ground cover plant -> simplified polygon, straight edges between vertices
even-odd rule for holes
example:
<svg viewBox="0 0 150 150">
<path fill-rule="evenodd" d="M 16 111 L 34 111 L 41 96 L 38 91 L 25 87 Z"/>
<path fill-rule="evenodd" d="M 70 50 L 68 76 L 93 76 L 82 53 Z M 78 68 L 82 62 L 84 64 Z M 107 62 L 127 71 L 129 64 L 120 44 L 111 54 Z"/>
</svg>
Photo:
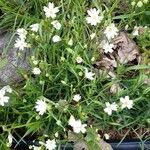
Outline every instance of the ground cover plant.
<svg viewBox="0 0 150 150">
<path fill-rule="evenodd" d="M 59 149 L 61 144 L 72 141 L 76 143 L 84 141 L 90 150 L 97 150 L 101 149 L 100 140 L 117 139 L 121 140 L 126 139 L 132 139 L 149 140 L 150 112 L 150 46 L 149 42 L 150 38 L 150 2 L 147 0 L 127 0 L 123 1 L 119 0 L 93 0 L 89 1 L 79 0 L 57 0 L 53 1 L 47 0 L 0 0 L 1 17 L 0 28 L 1 30 L 11 34 L 10 40 L 2 51 L 1 58 L 5 57 L 6 53 L 10 51 L 8 47 L 14 47 L 17 51 L 17 57 L 25 58 L 28 63 L 28 68 L 17 68 L 16 72 L 21 76 L 21 80 L 12 84 L 1 83 L 0 96 L 0 149 L 11 149 L 14 140 L 18 142 L 29 140 L 33 141 L 38 140 L 40 144 L 40 147 L 29 145 L 29 149 L 46 149 L 50 150 Z"/>
</svg>

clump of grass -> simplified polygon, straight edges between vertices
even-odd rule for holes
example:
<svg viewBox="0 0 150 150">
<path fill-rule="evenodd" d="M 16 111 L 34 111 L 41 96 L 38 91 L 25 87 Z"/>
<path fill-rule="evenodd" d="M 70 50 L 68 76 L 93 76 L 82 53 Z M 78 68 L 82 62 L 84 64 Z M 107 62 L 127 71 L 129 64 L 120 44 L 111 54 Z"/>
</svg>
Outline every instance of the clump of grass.
<svg viewBox="0 0 150 150">
<path fill-rule="evenodd" d="M 150 122 L 149 102 L 150 94 L 149 85 L 144 82 L 150 77 L 144 70 L 150 69 L 148 65 L 143 62 L 139 65 L 133 64 L 129 66 L 118 62 L 117 66 L 113 71 L 115 78 L 111 77 L 109 70 L 100 68 L 97 72 L 94 64 L 102 57 L 100 45 L 104 36 L 104 31 L 113 22 L 119 31 L 128 27 L 128 31 L 133 31 L 135 25 L 148 25 L 147 21 L 145 22 L 145 15 L 148 15 L 148 7 L 144 3 L 142 7 L 135 6 L 131 6 L 130 2 L 126 1 L 126 9 L 130 11 L 126 13 L 119 10 L 120 14 L 115 13 L 120 7 L 119 0 L 111 2 L 93 1 L 88 2 L 80 0 L 66 0 L 56 1 L 54 5 L 60 9 L 55 18 L 51 17 L 46 17 L 43 8 L 47 6 L 49 2 L 40 0 L 24 1 L 9 1 L 5 2 L 1 0 L 0 4 L 3 15 L 1 16 L 2 20 L 0 27 L 15 32 L 19 28 L 23 28 L 27 33 L 23 39 L 24 33 L 19 35 L 18 39 L 25 44 L 22 51 L 30 51 L 31 55 L 29 58 L 31 69 L 22 73 L 24 80 L 19 86 L 12 85 L 13 93 L 7 93 L 9 97 L 9 103 L 1 107 L 0 126 L 4 132 L 0 136 L 1 149 L 8 149 L 10 141 L 8 143 L 8 135 L 10 132 L 14 140 L 19 137 L 22 141 L 29 135 L 36 134 L 36 139 L 45 143 L 48 139 L 57 141 L 58 145 L 70 140 L 69 133 L 72 134 L 76 141 L 84 139 L 91 149 L 94 141 L 95 142 L 94 149 L 99 139 L 98 133 L 101 133 L 101 138 L 104 138 L 104 134 L 108 133 L 111 138 L 123 138 L 134 133 L 133 138 L 148 138 L 147 134 Z M 97 10 L 101 10 L 100 15 L 104 18 L 95 25 L 88 24 L 86 19 L 88 15 L 87 10 L 89 10 L 94 7 Z M 144 33 L 137 41 L 137 45 L 144 46 L 144 52 L 146 48 L 144 44 L 148 33 Z M 128 103 L 134 103 L 123 108 L 120 98 L 124 98 L 129 95 Z M 52 23 L 55 19 L 62 25 L 59 31 Z M 37 32 L 31 30 L 31 24 L 39 23 Z M 75 124 L 68 124 L 72 115 Z M 81 129 L 77 133 L 76 122 Z M 144 53 L 142 49 L 140 51 L 141 56 L 144 57 Z M 117 137 L 111 137 L 112 133 L 116 133 Z M 22 129 L 21 134 L 17 133 L 18 129 Z M 109 90 L 115 87 L 115 93 Z M 137 131 L 144 129 L 142 133 L 137 133 Z M 112 104 L 110 109 L 106 103 Z M 92 40 L 91 34 L 96 33 Z M 131 76 L 135 71 L 138 72 Z M 44 149 L 45 144 L 41 145 Z M 143 20 L 145 23 L 141 24 Z M 22 53 L 19 49 L 20 55 Z M 116 86 L 119 86 L 118 90 Z"/>
</svg>

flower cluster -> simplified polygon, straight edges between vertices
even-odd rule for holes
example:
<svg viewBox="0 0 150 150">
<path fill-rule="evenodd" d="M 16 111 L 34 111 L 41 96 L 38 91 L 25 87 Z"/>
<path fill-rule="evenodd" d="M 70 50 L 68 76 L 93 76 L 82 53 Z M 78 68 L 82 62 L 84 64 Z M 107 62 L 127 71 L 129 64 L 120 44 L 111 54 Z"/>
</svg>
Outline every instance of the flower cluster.
<svg viewBox="0 0 150 150">
<path fill-rule="evenodd" d="M 61 28 L 61 25 L 58 20 L 55 20 L 50 23 L 54 26 L 52 27 L 56 28 L 58 30 L 62 29 Z"/>
<path fill-rule="evenodd" d="M 34 67 L 32 71 L 34 75 L 39 75 L 41 72 L 40 68 Z"/>
<path fill-rule="evenodd" d="M 129 96 L 125 96 L 124 98 L 122 97 L 120 98 L 121 108 L 122 109 L 126 108 L 131 109 L 133 106 L 133 100 L 131 100 L 130 101 Z M 106 108 L 104 109 L 104 113 L 105 111 L 108 115 L 112 115 L 113 110 L 114 111 L 117 111 L 118 106 L 119 107 L 115 102 L 111 104 L 108 102 L 106 102 Z"/>
<path fill-rule="evenodd" d="M 74 24 L 83 18 L 83 13 L 82 16 L 72 18 L 72 12 L 65 15 L 64 19 L 60 18 L 64 15 L 62 14 L 58 17 L 61 8 L 55 6 L 53 2 L 50 2 L 43 7 L 43 13 L 40 14 L 40 22 L 35 22 L 29 26 L 26 30 L 22 28 L 17 29 L 17 39 L 14 46 L 22 51 L 29 47 L 28 40 L 32 45 L 32 55 L 30 60 L 31 68 L 31 72 L 27 72 L 23 88 L 18 89 L 12 93 L 18 97 L 13 101 L 17 101 L 17 108 L 20 103 L 21 109 L 14 109 L 17 114 L 21 115 L 26 113 L 25 109 L 32 108 L 30 111 L 28 122 L 31 122 L 29 126 L 37 131 L 41 127 L 41 133 L 43 130 L 46 135 L 38 134 L 39 135 L 38 139 L 44 139 L 44 142 L 40 142 L 41 147 L 33 146 L 29 147 L 35 150 L 42 149 L 53 150 L 57 148 L 56 142 L 58 138 L 69 132 L 75 136 L 86 133 L 82 138 L 88 138 L 89 135 L 95 136 L 95 130 L 100 120 L 102 125 L 101 128 L 105 130 L 104 127 L 110 120 L 114 121 L 118 114 L 121 115 L 132 109 L 136 100 L 132 100 L 127 96 L 121 97 L 120 95 L 128 94 L 133 96 L 134 94 L 126 90 L 130 85 L 125 79 L 126 74 L 121 72 L 125 66 L 124 65 L 121 60 L 125 57 L 123 51 L 120 55 L 119 51 L 124 43 L 124 41 L 119 42 L 119 44 L 116 44 L 116 40 L 120 38 L 121 33 L 117 27 L 117 23 L 104 15 L 108 12 L 106 7 L 99 8 L 96 6 L 87 10 L 87 13 L 84 17 L 84 22 L 86 19 L 86 25 L 79 22 L 79 25 L 84 28 L 79 28 L 79 34 L 78 31 L 78 25 Z M 9 101 L 8 95 L 13 91 L 9 86 L 5 86 L 0 91 L 0 105 L 5 106 Z M 137 37 L 140 33 L 140 27 L 135 26 L 132 35 Z M 23 102 L 30 101 L 30 107 L 23 107 L 18 98 L 22 99 Z M 137 7 L 141 7 L 141 5 L 148 3 L 148 0 L 141 0 L 136 3 Z M 14 136 L 8 131 L 9 135 L 7 140 L 10 146 Z M 109 133 L 106 132 L 103 136 L 107 141 L 110 138 Z M 115 101 L 108 100 L 111 94 L 115 97 Z M 102 54 L 99 56 L 99 44 Z M 48 121 L 51 125 L 47 126 Z M 64 6 L 62 13 L 66 7 Z M 42 14 L 45 18 L 41 18 Z M 111 115 L 116 112 L 116 115 Z M 32 127 L 32 120 L 34 124 Z M 93 7 L 96 4 L 92 4 Z M 98 104 L 101 107 L 97 107 Z M 104 124 L 103 121 L 107 121 Z"/>
<path fill-rule="evenodd" d="M 33 66 L 32 73 L 35 75 L 40 75 L 41 74 L 41 70 L 38 66 L 39 62 L 39 60 L 37 60 L 33 55 L 31 58 L 32 63 L 34 67 Z"/>
<path fill-rule="evenodd" d="M 104 53 L 112 53 L 113 51 L 114 45 L 111 43 L 114 38 L 118 35 L 118 30 L 114 23 L 110 23 L 112 24 L 109 24 L 106 28 L 104 32 L 105 37 L 106 35 L 107 40 L 103 40 L 101 44 L 103 49 L 104 49 Z"/>
<path fill-rule="evenodd" d="M 52 18 L 52 19 L 56 18 L 56 14 L 59 12 L 59 8 L 54 6 L 54 3 L 49 2 L 47 8 L 45 5 L 44 8 L 45 16 L 48 18 Z M 61 29 L 61 25 L 58 20 L 53 20 L 51 23 L 55 29 L 60 30 Z M 52 39 L 53 42 L 56 43 L 60 41 L 61 41 L 61 40 L 60 36 L 56 35 L 54 35 Z"/>
<path fill-rule="evenodd" d="M 143 31 L 148 28 L 147 27 L 146 25 L 145 27 L 139 26 L 134 26 L 134 28 L 132 34 L 134 36 L 139 36 L 140 34 L 140 30 Z"/>
<path fill-rule="evenodd" d="M 117 106 L 115 102 L 111 104 L 108 102 L 106 102 L 106 108 L 104 109 L 104 113 L 105 111 L 108 115 L 112 115 L 112 111 L 117 111 Z"/>
<path fill-rule="evenodd" d="M 5 93 L 11 93 L 12 91 L 12 90 L 9 85 L 5 86 L 0 90 L 0 105 L 3 106 L 6 104 L 4 103 L 8 103 L 9 97 L 5 95 L 7 94 Z"/>
<path fill-rule="evenodd" d="M 143 5 L 148 3 L 150 1 L 148 0 L 139 0 L 138 2 L 134 1 L 131 2 L 131 5 L 134 6 L 139 7 L 139 8 L 143 6 Z"/>
<path fill-rule="evenodd" d="M 15 42 L 15 46 L 14 44 L 15 48 L 17 48 L 22 51 L 26 48 L 30 47 L 29 46 L 29 45 L 26 41 L 27 31 L 25 29 L 21 28 L 19 28 L 18 30 L 17 28 L 17 33 L 15 33 L 19 36 L 18 37 Z"/>
<path fill-rule="evenodd" d="M 29 146 L 29 149 L 38 150 L 39 150 L 43 149 L 43 145 L 46 149 L 47 150 L 56 150 L 56 146 L 57 147 L 55 139 L 52 140 L 48 139 L 47 140 L 45 143 L 41 141 L 39 141 L 39 144 L 42 146 L 38 146 L 32 145 L 34 146 Z"/>
</svg>

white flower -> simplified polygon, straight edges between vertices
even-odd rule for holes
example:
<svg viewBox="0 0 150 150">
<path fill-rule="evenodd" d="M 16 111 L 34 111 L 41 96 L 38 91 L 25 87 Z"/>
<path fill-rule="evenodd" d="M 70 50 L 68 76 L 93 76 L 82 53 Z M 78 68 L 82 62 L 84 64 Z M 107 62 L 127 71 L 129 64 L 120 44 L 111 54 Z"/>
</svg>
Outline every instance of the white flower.
<svg viewBox="0 0 150 150">
<path fill-rule="evenodd" d="M 79 56 L 76 57 L 76 62 L 78 63 L 82 63 L 83 61 L 83 59 Z"/>
<path fill-rule="evenodd" d="M 29 47 L 29 46 L 25 41 L 25 40 L 21 38 L 17 38 L 16 42 L 15 40 L 15 46 L 14 44 L 15 48 L 19 48 L 18 49 L 23 51 L 25 48 Z"/>
<path fill-rule="evenodd" d="M 3 106 L 4 106 L 4 103 L 8 103 L 9 97 L 5 96 L 5 92 L 7 92 L 3 89 L 1 89 L 0 92 L 0 105 Z"/>
<path fill-rule="evenodd" d="M 15 43 L 14 47 L 15 45 L 15 48 L 19 48 L 18 49 L 23 51 L 25 48 L 29 47 L 29 43 L 28 45 L 25 41 L 27 33 L 28 32 L 24 29 L 22 28 L 18 28 L 20 29 L 17 29 L 17 33 L 15 33 L 19 36 L 16 40 Z"/>
<path fill-rule="evenodd" d="M 60 36 L 56 35 L 55 36 L 54 35 L 52 39 L 54 43 L 56 43 L 60 41 L 61 41 L 61 40 Z"/>
<path fill-rule="evenodd" d="M 9 98 L 10 97 L 6 96 L 5 97 L 6 91 L 5 87 L 1 89 L 0 92 L 0 105 L 3 106 L 4 106 L 4 103 L 8 103 Z"/>
<path fill-rule="evenodd" d="M 9 93 L 12 93 L 12 88 L 8 85 L 6 86 L 5 86 L 1 89 Z"/>
<path fill-rule="evenodd" d="M 92 33 L 90 36 L 91 40 L 95 38 L 94 37 L 96 36 L 96 33 Z"/>
<path fill-rule="evenodd" d="M 11 145 L 13 141 L 13 137 L 11 133 L 9 131 L 8 138 L 8 143 Z"/>
<path fill-rule="evenodd" d="M 87 11 L 87 12 L 89 16 L 86 18 L 87 22 L 88 23 L 95 26 L 98 24 L 96 23 L 100 23 L 100 22 L 103 18 L 102 14 L 101 16 L 99 16 L 100 10 L 96 10 L 96 8 L 94 8 Z"/>
<path fill-rule="evenodd" d="M 37 32 L 39 28 L 39 24 L 37 23 L 35 24 L 33 24 L 30 26 L 32 31 Z"/>
<path fill-rule="evenodd" d="M 83 124 L 82 125 L 81 120 L 76 120 L 74 126 L 73 127 L 73 131 L 76 133 L 81 133 L 79 132 L 85 133 L 86 132 L 86 128 L 84 128 L 88 125 L 85 124 Z"/>
<path fill-rule="evenodd" d="M 146 31 L 144 30 L 147 29 L 147 26 L 143 27 L 144 26 L 134 26 L 134 29 L 132 33 L 133 36 L 139 36 L 140 32 L 140 30 Z"/>
<path fill-rule="evenodd" d="M 68 45 L 71 46 L 73 45 L 73 40 L 71 38 L 68 42 Z"/>
<path fill-rule="evenodd" d="M 34 67 L 32 71 L 34 75 L 38 75 L 42 72 L 41 71 L 39 68 L 35 67 L 35 69 Z"/>
<path fill-rule="evenodd" d="M 113 49 L 114 45 L 110 43 L 110 44 L 107 42 L 105 42 L 103 46 L 104 52 L 106 53 L 110 52 L 108 53 L 112 53 L 113 51 Z"/>
<path fill-rule="evenodd" d="M 93 77 L 95 74 L 96 73 L 88 72 L 88 70 L 89 69 L 85 68 L 85 78 L 89 79 L 90 80 L 94 80 L 94 77 Z"/>
<path fill-rule="evenodd" d="M 81 98 L 80 94 L 76 94 L 75 96 L 74 94 L 73 100 L 76 102 L 78 102 Z"/>
<path fill-rule="evenodd" d="M 110 137 L 109 134 L 105 133 L 104 136 L 107 141 Z"/>
<path fill-rule="evenodd" d="M 133 6 L 135 6 L 136 2 L 134 1 L 132 1 L 131 4 Z"/>
<path fill-rule="evenodd" d="M 71 115 L 68 123 L 73 129 L 74 132 L 77 133 L 81 133 L 79 132 L 85 133 L 86 132 L 86 128 L 84 127 L 88 126 L 86 124 L 82 124 L 81 121 L 82 120 L 75 120 L 74 116 Z"/>
<path fill-rule="evenodd" d="M 149 0 L 143 0 L 143 3 L 147 4 Z"/>
<path fill-rule="evenodd" d="M 36 103 L 36 104 L 35 108 L 38 113 L 39 111 L 39 115 L 43 115 L 46 111 L 47 110 L 47 106 L 46 102 L 42 100 L 38 100 Z"/>
<path fill-rule="evenodd" d="M 62 25 L 58 22 L 60 21 L 55 20 L 50 24 L 54 25 L 52 26 L 58 30 L 60 30 L 61 26 Z"/>
<path fill-rule="evenodd" d="M 104 33 L 108 39 L 109 40 L 115 37 L 118 33 L 118 29 L 116 28 L 114 23 L 112 23 L 108 26 L 107 26 L 104 32 Z"/>
<path fill-rule="evenodd" d="M 54 3 L 50 3 L 49 1 L 48 6 L 49 7 L 44 6 L 44 11 L 47 18 L 52 17 L 50 18 L 55 18 L 56 17 L 56 13 L 60 11 L 59 10 L 58 7 L 54 7 Z"/>
<path fill-rule="evenodd" d="M 143 5 L 142 1 L 138 1 L 137 5 L 139 8 L 143 6 Z"/>
<path fill-rule="evenodd" d="M 71 115 L 68 123 L 70 126 L 73 126 L 75 122 L 75 120 L 74 116 Z"/>
<path fill-rule="evenodd" d="M 23 28 L 19 28 L 18 30 L 17 28 L 17 33 L 16 33 L 19 37 L 20 39 L 24 39 L 25 40 L 26 39 L 27 31 Z"/>
<path fill-rule="evenodd" d="M 111 104 L 108 102 L 104 103 L 106 104 L 106 108 L 104 109 L 104 113 L 105 111 L 108 115 L 112 115 L 112 111 L 117 111 L 117 106 L 115 102 Z"/>
<path fill-rule="evenodd" d="M 121 97 L 120 99 L 121 105 L 122 110 L 123 109 L 127 107 L 129 109 L 131 109 L 133 106 L 133 100 L 129 100 L 129 96 L 125 96 L 125 98 Z"/>
<path fill-rule="evenodd" d="M 51 140 L 49 138 L 46 142 L 45 146 L 47 150 L 55 150 L 56 148 L 56 143 L 55 139 Z"/>
<path fill-rule="evenodd" d="M 133 31 L 132 34 L 134 36 L 138 36 L 139 34 L 139 29 L 140 27 L 135 26 Z"/>
</svg>

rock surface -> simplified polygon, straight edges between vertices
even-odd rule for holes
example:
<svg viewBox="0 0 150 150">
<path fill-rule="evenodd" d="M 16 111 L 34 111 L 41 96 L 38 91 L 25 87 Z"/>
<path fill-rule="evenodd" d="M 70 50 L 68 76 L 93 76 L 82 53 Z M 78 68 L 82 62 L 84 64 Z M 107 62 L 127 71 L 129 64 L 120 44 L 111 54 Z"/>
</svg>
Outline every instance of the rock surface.
<svg viewBox="0 0 150 150">
<path fill-rule="evenodd" d="M 83 141 L 76 143 L 74 146 L 73 150 L 92 150 L 90 149 L 89 149 L 84 141 Z M 110 144 L 106 143 L 105 141 L 101 139 L 99 143 L 99 148 L 95 148 L 95 149 L 106 150 L 113 150 Z"/>
<path fill-rule="evenodd" d="M 22 52 L 19 56 L 18 53 L 18 51 L 15 47 L 14 49 L 14 44 L 15 36 L 13 39 L 11 43 L 8 48 L 9 49 L 4 49 L 7 47 L 10 40 L 11 34 L 7 34 L 7 33 L 0 32 L 1 33 L 0 36 L 0 86 L 7 85 L 12 85 L 17 83 L 21 81 L 22 79 L 21 74 L 20 76 L 19 71 L 20 69 L 27 70 L 29 69 L 29 65 L 27 61 L 27 57 L 29 54 L 28 55 L 26 50 L 26 52 Z"/>
</svg>

